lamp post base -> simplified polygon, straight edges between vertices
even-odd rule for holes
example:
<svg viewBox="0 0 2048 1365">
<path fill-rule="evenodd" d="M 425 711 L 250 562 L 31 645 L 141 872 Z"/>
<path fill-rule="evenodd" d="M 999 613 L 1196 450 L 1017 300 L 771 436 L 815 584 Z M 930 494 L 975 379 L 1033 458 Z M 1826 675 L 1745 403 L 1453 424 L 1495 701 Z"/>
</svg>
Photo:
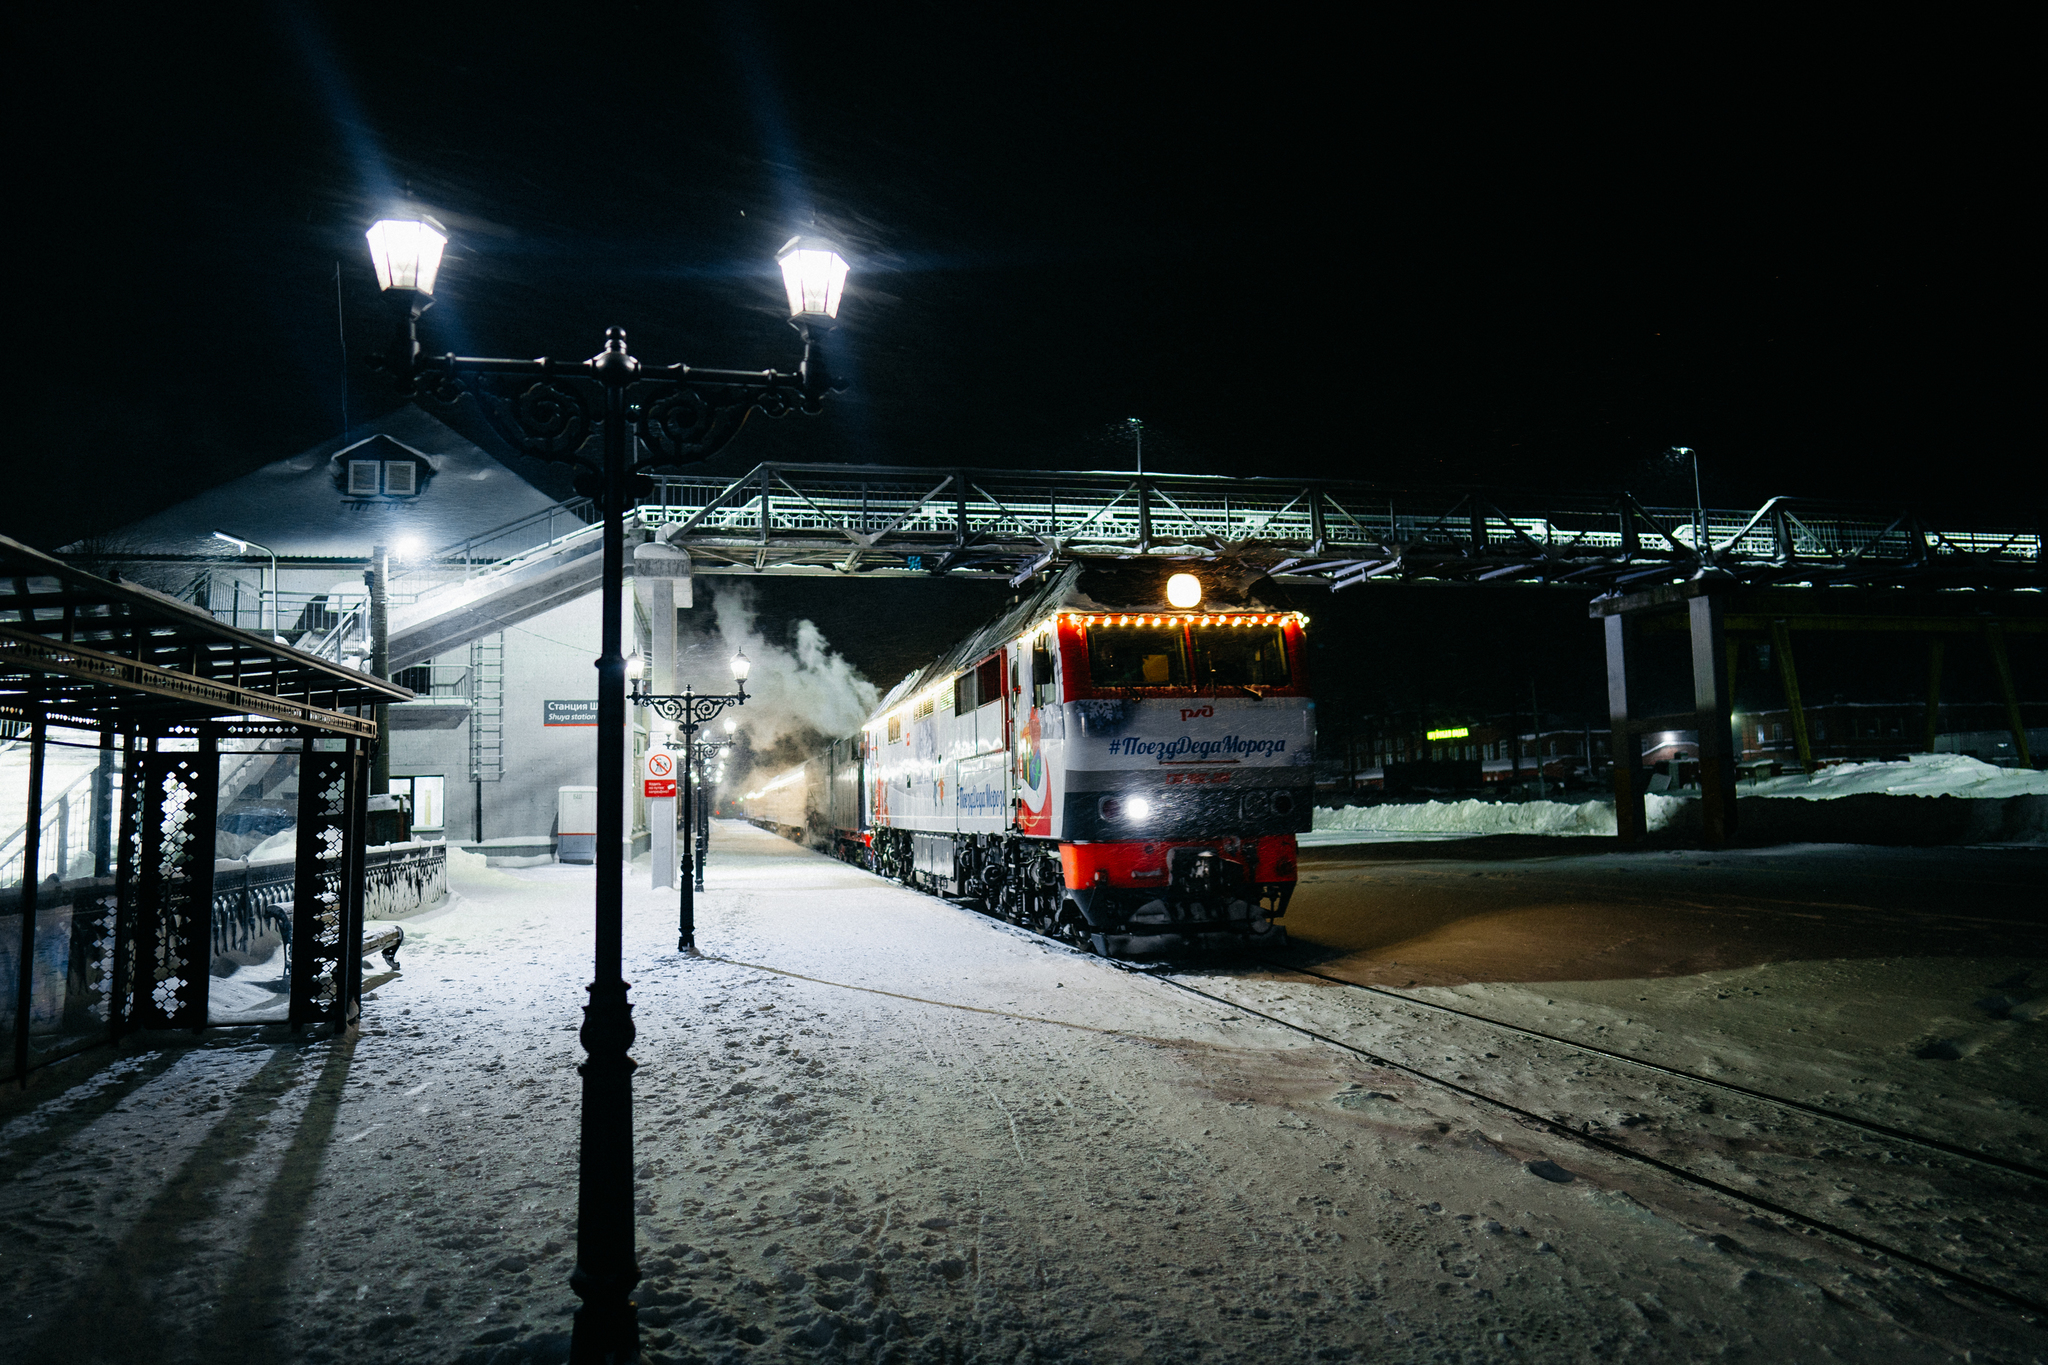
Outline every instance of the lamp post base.
<svg viewBox="0 0 2048 1365">
<path fill-rule="evenodd" d="M 582 1303 L 574 1316 L 571 1365 L 636 1365 L 640 1360 L 637 1309 L 630 1296 L 641 1277 L 637 1263 L 632 1198 L 632 1132 L 631 1077 L 636 1065 L 629 1054 L 635 1035 L 626 981 L 593 982 L 581 1037 L 587 1058 L 583 1065 L 582 1145 L 579 1178 L 578 1262 L 569 1282 Z"/>
</svg>

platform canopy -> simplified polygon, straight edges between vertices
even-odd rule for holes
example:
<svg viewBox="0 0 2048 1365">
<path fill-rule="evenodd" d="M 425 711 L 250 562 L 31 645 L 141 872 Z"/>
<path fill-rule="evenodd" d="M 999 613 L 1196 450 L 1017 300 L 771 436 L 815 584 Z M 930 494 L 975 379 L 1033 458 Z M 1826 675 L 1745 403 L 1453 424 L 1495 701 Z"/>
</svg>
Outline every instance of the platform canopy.
<svg viewBox="0 0 2048 1365">
<path fill-rule="evenodd" d="M 308 654 L 273 639 L 225 625 L 204 610 L 143 586 L 100 578 L 15 540 L 0 535 L 0 719 L 25 720 L 38 711 L 54 723 L 97 729 L 119 728 L 159 734 L 167 727 L 238 718 L 283 723 L 301 732 L 370 739 L 376 736 L 375 721 L 352 710 L 414 699 L 409 689 Z"/>
</svg>

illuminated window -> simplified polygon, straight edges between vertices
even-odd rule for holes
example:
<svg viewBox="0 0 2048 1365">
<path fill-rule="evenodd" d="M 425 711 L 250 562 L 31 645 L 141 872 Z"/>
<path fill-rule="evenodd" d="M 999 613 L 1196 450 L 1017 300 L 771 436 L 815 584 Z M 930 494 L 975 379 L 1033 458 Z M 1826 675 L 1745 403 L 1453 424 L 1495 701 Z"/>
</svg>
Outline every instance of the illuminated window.
<svg viewBox="0 0 2048 1365">
<path fill-rule="evenodd" d="M 902 735 L 902 725 L 900 713 L 888 717 L 886 743 L 901 743 Z"/>
</svg>

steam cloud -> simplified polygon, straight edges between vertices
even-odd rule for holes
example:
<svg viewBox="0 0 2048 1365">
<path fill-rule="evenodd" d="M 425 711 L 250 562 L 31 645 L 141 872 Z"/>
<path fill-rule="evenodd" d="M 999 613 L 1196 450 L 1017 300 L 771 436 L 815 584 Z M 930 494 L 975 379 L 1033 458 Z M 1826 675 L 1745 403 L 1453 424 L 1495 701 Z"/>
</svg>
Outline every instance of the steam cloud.
<svg viewBox="0 0 2048 1365">
<path fill-rule="evenodd" d="M 681 663 L 684 678 L 701 679 L 704 690 L 725 690 L 729 658 L 743 647 L 753 666 L 746 683 L 749 699 L 744 706 L 728 710 L 746 741 L 735 757 L 726 792 L 746 790 L 737 784 L 746 778 L 749 759 L 763 777 L 796 764 L 828 740 L 852 734 L 872 712 L 879 699 L 879 689 L 830 646 L 820 628 L 804 618 L 785 631 L 779 622 L 769 622 L 774 637 L 763 632 L 753 589 L 744 582 L 712 586 L 699 579 L 698 589 L 710 595 L 711 622 L 686 636 Z"/>
</svg>

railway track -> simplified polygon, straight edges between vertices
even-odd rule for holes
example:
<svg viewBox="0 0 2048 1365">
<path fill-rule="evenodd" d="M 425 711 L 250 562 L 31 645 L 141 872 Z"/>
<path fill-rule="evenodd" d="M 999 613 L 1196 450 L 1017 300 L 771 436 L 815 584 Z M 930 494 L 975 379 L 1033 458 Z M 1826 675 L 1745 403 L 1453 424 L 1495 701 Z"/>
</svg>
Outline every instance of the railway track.
<svg viewBox="0 0 2048 1365">
<path fill-rule="evenodd" d="M 1981 1296 L 2034 1314 L 2048 1314 L 2048 1304 L 1810 1213 L 1736 1187 L 1619 1142 L 1572 1126 L 1569 1121 L 1541 1114 L 1499 1096 L 1382 1055 L 1224 995 L 1215 994 L 1161 972 L 1112 963 L 1121 969 L 1302 1035 L 1512 1115 L 1525 1124 L 1586 1146 L 1659 1170 L 1669 1176 L 1922 1271 Z M 1412 1005 L 1427 1007 L 1693 1082 L 1739 1093 L 1753 1099 L 1857 1127 L 2030 1178 L 2048 1179 L 2037 1169 L 1811 1106 L 1530 1030 L 1388 992 L 1381 992 Z M 1329 976 L 1341 985 L 1359 985 Z"/>
<path fill-rule="evenodd" d="M 1108 965 L 1307 1037 L 1511 1115 L 1525 1125 L 1659 1171 L 1678 1180 L 1928 1274 L 1973 1294 L 2033 1314 L 2048 1315 L 2048 1301 L 2032 1298 L 1827 1219 L 1737 1187 L 1586 1129 L 1574 1127 L 1568 1119 L 1541 1114 L 1478 1088 L 1396 1060 L 1232 998 L 1201 989 L 1163 971 L 1108 958 Z M 1441 1013 L 1678 1080 L 1714 1089 L 2030 1180 L 2048 1182 L 2048 1170 L 1837 1111 L 1462 1010 L 1277 961 L 1252 958 L 1257 965 L 1381 995 L 1411 1007 Z M 934 897 L 1002 924 L 1007 922 L 964 897 Z M 1052 939 L 1075 952 L 1093 956 L 1088 948 Z"/>
<path fill-rule="evenodd" d="M 1789 1109 L 1899 1142 L 1908 1143 L 2047 1183 L 2048 1170 L 2022 1162 L 2000 1157 L 1799 1100 L 1784 1097 L 1605 1048 L 1359 982 L 1276 961 L 1254 959 L 1260 966 L 1333 983 L 1396 1000 L 1409 1006 L 1471 1020 L 1506 1032 L 1572 1048 L 1581 1052 Z"/>
</svg>

